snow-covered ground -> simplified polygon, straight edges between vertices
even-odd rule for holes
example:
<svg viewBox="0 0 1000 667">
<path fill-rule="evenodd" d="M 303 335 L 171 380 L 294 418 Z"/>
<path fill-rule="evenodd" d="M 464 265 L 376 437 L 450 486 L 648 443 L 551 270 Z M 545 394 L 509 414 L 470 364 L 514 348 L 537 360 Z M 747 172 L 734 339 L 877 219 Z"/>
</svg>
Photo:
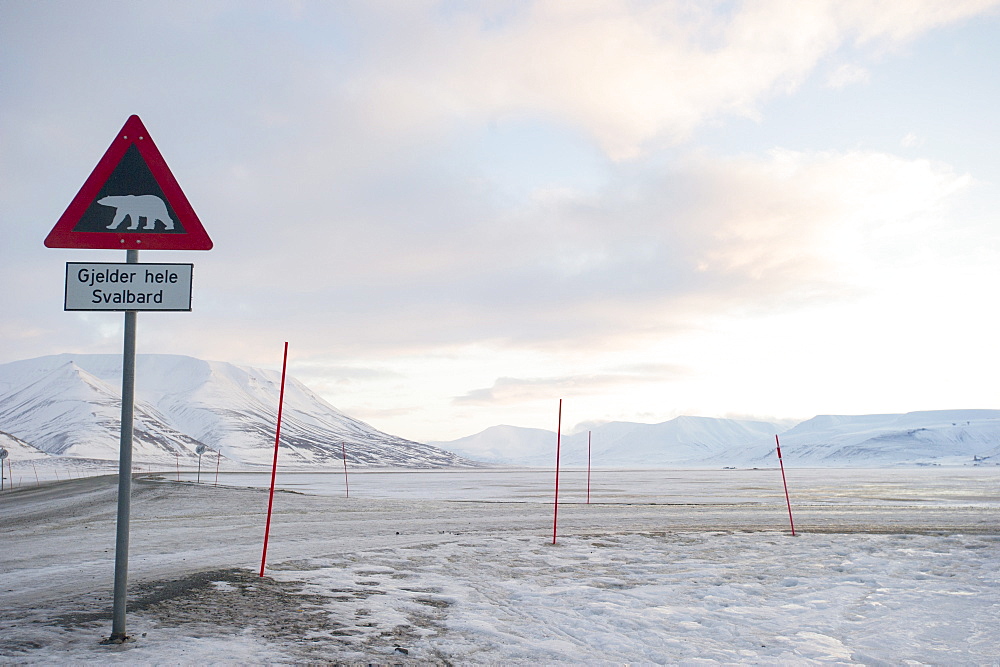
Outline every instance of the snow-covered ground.
<svg viewBox="0 0 1000 667">
<path fill-rule="evenodd" d="M 346 481 L 342 472 L 313 473 L 278 468 L 276 487 L 316 495 L 349 495 L 358 498 L 434 499 L 456 501 L 529 502 L 551 503 L 554 499 L 554 470 L 505 468 L 462 470 L 349 470 Z M 958 467 L 905 467 L 886 469 L 788 469 L 786 476 L 792 502 L 811 504 L 950 504 L 1000 506 L 1000 466 L 962 466 Z M 589 476 L 590 500 L 594 503 L 631 503 L 785 505 L 781 473 L 778 468 L 741 470 L 704 470 L 594 469 Z M 588 473 L 586 469 L 562 469 L 560 473 L 560 503 L 585 503 L 588 499 Z M 229 486 L 269 487 L 271 472 L 221 472 L 217 483 Z M 198 473 L 187 467 L 178 474 L 168 473 L 172 479 L 195 482 Z M 206 467 L 200 481 L 216 483 L 216 473 Z"/>
<path fill-rule="evenodd" d="M 136 478 L 132 506 L 129 631 L 137 641 L 113 648 L 97 644 L 110 630 L 110 590 L 113 577 L 115 478 L 110 475 L 19 487 L 0 496 L 4 535 L 0 549 L 0 662 L 29 663 L 539 663 L 996 664 L 1000 651 L 1000 468 L 788 471 L 798 537 L 791 537 L 778 471 L 598 471 L 586 505 L 583 471 L 567 472 L 562 482 L 558 540 L 552 544 L 551 474 L 538 471 L 369 472 L 350 476 L 351 497 L 345 498 L 342 474 L 310 480 L 330 493 L 277 492 L 265 578 L 257 577 L 268 493 L 266 489 L 175 481 L 175 477 Z M 306 490 L 303 478 L 279 474 L 279 484 Z"/>
</svg>

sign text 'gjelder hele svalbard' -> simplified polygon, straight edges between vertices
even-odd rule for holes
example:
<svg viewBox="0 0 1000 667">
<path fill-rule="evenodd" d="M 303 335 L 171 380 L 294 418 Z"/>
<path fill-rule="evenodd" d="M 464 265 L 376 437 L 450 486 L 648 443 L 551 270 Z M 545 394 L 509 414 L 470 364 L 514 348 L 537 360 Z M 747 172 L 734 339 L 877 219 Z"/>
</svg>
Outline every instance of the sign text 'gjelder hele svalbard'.
<svg viewBox="0 0 1000 667">
<path fill-rule="evenodd" d="M 69 262 L 66 271 L 65 311 L 191 311 L 191 303 L 193 264 L 101 263 L 79 263 Z"/>
</svg>

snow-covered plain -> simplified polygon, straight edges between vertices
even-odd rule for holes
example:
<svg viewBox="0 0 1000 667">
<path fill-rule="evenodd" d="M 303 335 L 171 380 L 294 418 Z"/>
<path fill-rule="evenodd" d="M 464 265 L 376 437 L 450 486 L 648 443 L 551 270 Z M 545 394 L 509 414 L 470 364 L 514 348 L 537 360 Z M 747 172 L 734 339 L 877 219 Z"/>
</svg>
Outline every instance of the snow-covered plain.
<svg viewBox="0 0 1000 667">
<path fill-rule="evenodd" d="M 266 489 L 174 481 L 169 475 L 137 476 L 133 495 L 129 630 L 136 642 L 112 647 L 97 644 L 109 631 L 114 542 L 115 478 L 106 476 L 19 487 L 0 496 L 4 535 L 0 555 L 0 661 L 20 663 L 575 663 L 996 664 L 1000 653 L 1000 526 L 1000 467 L 788 471 L 798 537 L 792 538 L 777 470 L 594 471 L 591 505 L 585 502 L 585 472 L 568 471 L 562 481 L 558 541 L 552 545 L 551 473 L 518 470 L 384 471 L 351 475 L 351 498 L 343 497 L 343 477 L 334 473 L 308 481 L 321 493 L 277 492 L 265 578 L 257 577 L 267 499 Z M 302 477 L 279 473 L 279 484 L 307 489 Z"/>
</svg>

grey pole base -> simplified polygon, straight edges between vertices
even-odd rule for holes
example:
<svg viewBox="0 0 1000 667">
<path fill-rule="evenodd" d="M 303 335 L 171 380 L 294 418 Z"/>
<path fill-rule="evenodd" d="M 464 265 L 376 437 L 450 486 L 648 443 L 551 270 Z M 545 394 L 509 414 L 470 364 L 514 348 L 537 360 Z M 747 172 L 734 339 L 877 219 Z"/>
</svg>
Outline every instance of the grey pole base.
<svg viewBox="0 0 1000 667">
<path fill-rule="evenodd" d="M 105 643 L 123 643 L 129 640 L 125 630 L 128 562 L 132 455 L 134 405 L 136 332 L 137 311 L 126 311 L 124 317 L 124 330 L 120 451 L 118 487 L 118 504 L 113 602 L 113 621 L 111 637 Z M 138 263 L 138 250 L 127 250 L 127 263 Z"/>
</svg>

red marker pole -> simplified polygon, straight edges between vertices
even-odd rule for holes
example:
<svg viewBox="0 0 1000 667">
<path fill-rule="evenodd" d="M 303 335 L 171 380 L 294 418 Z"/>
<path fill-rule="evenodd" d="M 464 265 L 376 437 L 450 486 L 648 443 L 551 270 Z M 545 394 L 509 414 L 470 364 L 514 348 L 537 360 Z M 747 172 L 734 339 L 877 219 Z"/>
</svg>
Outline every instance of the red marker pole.
<svg viewBox="0 0 1000 667">
<path fill-rule="evenodd" d="M 349 498 L 349 486 L 347 466 L 346 455 L 346 449 L 345 444 L 342 440 L 342 457 L 344 469 L 345 477 L 345 496 Z"/>
<path fill-rule="evenodd" d="M 282 374 L 280 387 L 275 442 L 267 517 L 266 522 L 261 565 L 259 576 L 263 578 L 264 574 L 269 534 L 269 529 L 272 515 L 273 501 L 280 434 L 287 363 L 288 342 L 285 342 L 283 359 Z"/>
<path fill-rule="evenodd" d="M 557 435 L 557 453 L 556 460 L 555 483 L 554 515 L 553 526 L 553 539 L 552 543 L 556 545 L 557 535 L 558 501 L 559 493 L 560 452 L 561 448 L 561 423 L 562 399 L 559 399 L 559 405 Z"/>
<path fill-rule="evenodd" d="M 791 535 L 796 536 L 794 525 L 787 484 L 779 442 L 777 433 L 775 437 L 776 443 L 777 454 L 781 471 L 784 489 L 788 511 L 791 530 Z"/>
<path fill-rule="evenodd" d="M 591 433 L 592 432 L 588 431 L 588 463 L 587 486 L 587 504 L 590 504 L 591 492 Z"/>
</svg>

